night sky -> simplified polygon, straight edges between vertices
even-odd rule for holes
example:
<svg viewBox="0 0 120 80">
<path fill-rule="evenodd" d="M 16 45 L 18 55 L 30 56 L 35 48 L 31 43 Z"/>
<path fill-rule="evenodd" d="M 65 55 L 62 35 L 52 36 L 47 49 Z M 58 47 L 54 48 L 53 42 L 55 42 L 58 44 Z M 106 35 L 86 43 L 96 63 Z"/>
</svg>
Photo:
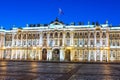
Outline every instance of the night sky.
<svg viewBox="0 0 120 80">
<path fill-rule="evenodd" d="M 115 25 L 119 25 L 120 23 L 120 0 L 0 0 L 0 26 L 2 26 L 6 29 L 8 29 L 12 28 L 13 25 L 15 25 L 18 27 L 23 27 L 27 24 L 37 24 L 39 23 L 44 24 L 48 24 L 52 21 L 55 20 L 56 17 L 59 17 L 60 20 L 67 24 L 71 23 L 72 22 L 76 22 L 76 23 L 80 22 L 84 22 L 86 25 L 89 20 L 92 24 L 92 22 L 96 22 L 96 21 L 102 24 L 103 22 L 104 24 L 107 19 L 109 22 L 109 24 Z M 60 8 L 61 8 L 64 14 L 59 15 L 58 10 Z"/>
</svg>

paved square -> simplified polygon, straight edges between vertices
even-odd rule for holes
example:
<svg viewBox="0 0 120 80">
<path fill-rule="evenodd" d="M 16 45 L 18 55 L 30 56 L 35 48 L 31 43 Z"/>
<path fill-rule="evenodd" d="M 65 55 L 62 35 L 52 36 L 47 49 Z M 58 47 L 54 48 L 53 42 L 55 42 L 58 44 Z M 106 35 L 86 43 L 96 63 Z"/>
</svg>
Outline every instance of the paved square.
<svg viewBox="0 0 120 80">
<path fill-rule="evenodd" d="M 55 63 L 39 62 L 15 62 L 9 61 L 11 62 L 4 61 L 0 61 L 0 80 L 120 80 L 120 64 L 94 64 L 72 63 Z"/>
</svg>

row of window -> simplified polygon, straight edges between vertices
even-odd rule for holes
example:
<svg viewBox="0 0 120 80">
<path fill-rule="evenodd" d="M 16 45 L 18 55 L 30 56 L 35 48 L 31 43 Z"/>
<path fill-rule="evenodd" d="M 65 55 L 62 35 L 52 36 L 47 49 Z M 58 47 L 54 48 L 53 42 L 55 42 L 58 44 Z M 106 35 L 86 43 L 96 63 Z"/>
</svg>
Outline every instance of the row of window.
<svg viewBox="0 0 120 80">
<path fill-rule="evenodd" d="M 40 34 L 18 34 L 14 36 L 14 39 L 21 39 L 22 36 L 22 39 L 27 39 L 25 38 L 30 39 L 39 39 L 40 38 Z M 74 36 L 73 34 L 74 38 L 84 37 L 88 37 L 88 33 L 87 32 L 83 33 L 82 31 L 82 33 L 76 32 L 74 32 Z M 54 38 L 52 37 L 57 38 L 59 38 L 57 37 L 63 38 L 63 34 L 61 31 L 60 33 L 56 32 L 55 33 L 51 33 L 49 34 L 49 38 Z M 8 41 L 12 40 L 12 34 L 6 34 L 5 36 L 5 40 Z M 65 35 L 66 38 L 70 38 L 71 34 L 70 36 L 70 32 L 66 32 Z M 48 35 L 45 31 L 42 36 L 43 38 L 47 38 L 47 34 Z M 96 35 L 96 37 L 100 37 L 100 32 L 97 32 Z M 103 37 L 106 37 L 106 33 L 104 31 L 102 34 Z M 94 33 L 90 33 L 90 37 L 94 37 Z"/>
<path fill-rule="evenodd" d="M 91 45 L 95 45 L 95 41 L 94 40 L 90 40 L 90 44 L 89 41 L 87 39 L 83 39 L 77 40 L 77 39 L 73 41 L 73 44 L 76 45 L 89 45 L 87 44 Z M 62 46 L 63 45 L 63 41 L 61 38 L 58 42 L 58 39 L 54 39 L 56 40 L 50 40 L 49 42 L 49 46 L 52 46 L 57 45 Z M 19 41 L 14 41 L 14 45 L 16 45 L 20 46 L 22 44 L 23 45 L 27 45 L 26 40 L 22 41 L 22 43 L 21 43 L 20 39 Z M 28 45 L 39 45 L 39 40 L 32 40 L 34 41 L 28 40 Z M 120 41 L 114 41 L 110 40 L 110 46 L 120 46 Z M 96 40 L 96 45 L 107 45 L 106 42 L 106 40 L 102 40 L 102 44 L 100 41 L 101 40 Z M 65 43 L 64 41 L 65 45 L 66 46 L 70 46 L 70 39 L 66 39 Z M 6 43 L 6 46 L 11 46 L 12 45 L 12 41 L 6 41 L 5 45 Z M 43 46 L 47 46 L 47 40 L 43 40 Z M 1 42 L 0 45 L 3 45 L 3 42 Z"/>
</svg>

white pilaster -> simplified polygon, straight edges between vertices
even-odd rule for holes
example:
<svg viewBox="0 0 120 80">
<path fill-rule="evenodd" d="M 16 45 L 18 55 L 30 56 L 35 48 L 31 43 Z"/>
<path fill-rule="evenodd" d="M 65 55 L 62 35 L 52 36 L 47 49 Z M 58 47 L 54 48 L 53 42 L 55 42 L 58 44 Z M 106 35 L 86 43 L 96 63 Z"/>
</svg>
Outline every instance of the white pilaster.
<svg viewBox="0 0 120 80">
<path fill-rule="evenodd" d="M 11 61 L 13 59 L 13 55 L 14 51 L 12 49 L 11 56 Z"/>
<path fill-rule="evenodd" d="M 19 49 L 20 57 L 20 61 L 22 58 L 22 54 L 23 54 L 21 49 L 20 51 Z"/>
</svg>

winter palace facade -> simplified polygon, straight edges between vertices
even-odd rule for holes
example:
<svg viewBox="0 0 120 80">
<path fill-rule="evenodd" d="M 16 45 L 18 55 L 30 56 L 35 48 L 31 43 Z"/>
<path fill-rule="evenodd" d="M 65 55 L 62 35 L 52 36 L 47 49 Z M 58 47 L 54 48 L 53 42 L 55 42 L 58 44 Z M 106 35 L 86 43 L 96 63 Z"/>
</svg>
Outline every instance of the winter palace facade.
<svg viewBox="0 0 120 80">
<path fill-rule="evenodd" d="M 109 62 L 120 61 L 120 28 L 119 26 L 113 27 L 107 24 L 107 23 L 99 25 L 89 25 L 91 24 L 85 25 L 80 24 L 78 25 L 73 24 L 75 23 L 68 25 L 66 25 L 61 22 L 57 19 L 56 20 L 52 22 L 48 25 L 42 25 L 38 24 L 32 25 L 26 25 L 26 27 L 20 28 L 14 28 L 10 30 L 6 30 L 2 28 L 0 30 L 0 60 L 29 60 L 48 61 L 73 61 L 84 62 L 82 61 L 89 62 Z"/>
</svg>

